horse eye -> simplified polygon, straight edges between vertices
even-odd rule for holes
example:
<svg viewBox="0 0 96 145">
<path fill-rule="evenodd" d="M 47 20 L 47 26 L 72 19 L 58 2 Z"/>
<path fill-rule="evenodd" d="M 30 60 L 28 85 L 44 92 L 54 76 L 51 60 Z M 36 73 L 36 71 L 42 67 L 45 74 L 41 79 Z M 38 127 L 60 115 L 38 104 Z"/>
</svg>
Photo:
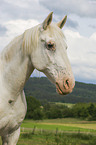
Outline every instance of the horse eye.
<svg viewBox="0 0 96 145">
<path fill-rule="evenodd" d="M 48 45 L 48 49 L 49 47 L 50 49 L 54 47 L 54 44 L 49 43 Z"/>
<path fill-rule="evenodd" d="M 54 42 L 48 42 L 46 45 L 47 49 L 50 50 L 55 51 L 55 46 Z"/>
</svg>

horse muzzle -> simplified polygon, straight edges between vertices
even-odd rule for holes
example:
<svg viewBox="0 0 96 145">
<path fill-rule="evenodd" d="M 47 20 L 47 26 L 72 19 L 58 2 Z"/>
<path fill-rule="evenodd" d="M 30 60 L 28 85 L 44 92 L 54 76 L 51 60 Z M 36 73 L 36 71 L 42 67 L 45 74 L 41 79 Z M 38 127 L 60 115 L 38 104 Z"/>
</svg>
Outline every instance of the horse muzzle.
<svg viewBox="0 0 96 145">
<path fill-rule="evenodd" d="M 71 93 L 75 85 L 75 81 L 74 78 L 65 78 L 63 79 L 58 79 L 56 82 L 56 88 L 57 92 L 61 95 L 65 95 Z"/>
</svg>

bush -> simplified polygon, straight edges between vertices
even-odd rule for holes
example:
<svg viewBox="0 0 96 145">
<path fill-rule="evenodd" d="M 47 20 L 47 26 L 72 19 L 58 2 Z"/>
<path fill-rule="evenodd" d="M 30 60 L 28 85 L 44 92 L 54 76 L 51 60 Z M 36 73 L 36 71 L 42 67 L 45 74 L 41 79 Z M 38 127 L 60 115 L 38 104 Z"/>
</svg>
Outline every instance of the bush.
<svg viewBox="0 0 96 145">
<path fill-rule="evenodd" d="M 40 101 L 31 96 L 32 97 L 27 97 L 27 111 L 26 118 L 28 119 L 41 120 L 43 118 L 43 114 Z"/>
<path fill-rule="evenodd" d="M 54 103 L 50 103 L 44 104 L 45 105 L 41 107 L 41 105 L 40 101 L 33 97 L 27 97 L 27 108 L 28 106 L 27 111 L 26 118 L 29 119 L 40 120 L 46 118 L 44 119 L 48 119 L 65 118 L 70 117 L 86 119 L 91 120 L 96 120 L 96 105 L 93 103 L 78 103 L 72 106 L 74 107 L 70 108 L 64 105 L 58 105 Z"/>
</svg>

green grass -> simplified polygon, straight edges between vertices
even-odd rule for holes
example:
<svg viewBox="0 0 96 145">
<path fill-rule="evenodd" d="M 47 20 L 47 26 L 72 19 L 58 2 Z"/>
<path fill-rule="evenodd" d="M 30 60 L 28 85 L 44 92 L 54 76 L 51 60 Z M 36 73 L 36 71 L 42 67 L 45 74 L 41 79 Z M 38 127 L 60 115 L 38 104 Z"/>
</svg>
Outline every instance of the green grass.
<svg viewBox="0 0 96 145">
<path fill-rule="evenodd" d="M 31 128 L 31 129 L 35 127 L 36 127 L 37 130 L 42 130 L 40 129 L 54 131 L 58 128 L 59 131 L 74 132 L 78 132 L 78 131 L 82 132 L 95 133 L 96 133 L 96 127 L 95 122 L 84 121 L 75 119 L 53 119 L 51 120 L 35 121 L 26 120 L 22 123 L 21 127 L 24 128 L 28 128 L 26 129 Z"/>
<path fill-rule="evenodd" d="M 25 134 L 21 133 L 19 140 L 17 144 L 18 145 L 43 145 L 41 144 L 48 145 L 95 145 L 96 143 L 96 137 L 90 134 L 85 134 L 77 133 L 73 134 L 65 133 L 57 133 L 57 134 L 46 132 L 42 132 L 42 134 L 40 133 L 36 134 L 28 133 Z M 0 141 L 0 145 L 1 145 L 1 139 Z"/>
<path fill-rule="evenodd" d="M 44 120 L 38 121 L 28 120 L 24 120 L 21 127 L 21 134 L 17 145 L 43 145 L 41 144 L 48 145 L 95 145 L 96 143 L 96 123 L 95 121 L 93 122 L 76 119 L 69 118 L 67 119 L 58 119 Z M 1 145 L 1 138 L 0 140 L 0 145 Z"/>
<path fill-rule="evenodd" d="M 72 108 L 74 104 L 68 103 L 56 102 L 55 104 L 60 106 L 63 105 L 68 106 L 66 107 Z"/>
<path fill-rule="evenodd" d="M 30 144 L 39 145 L 43 145 L 41 144 L 48 145 L 95 145 L 96 143 L 96 137 L 95 137 L 91 135 L 82 134 L 80 133 L 76 134 L 72 134 L 58 133 L 57 135 L 52 133 L 44 132 L 41 134 L 34 134 L 34 135 L 31 133 L 23 135 L 25 134 L 22 134 L 19 140 L 18 145 L 32 145 Z"/>
<path fill-rule="evenodd" d="M 60 125 L 55 125 L 51 124 L 53 125 L 48 124 L 44 124 L 34 123 L 29 123 L 27 124 L 26 122 L 22 124 L 22 127 L 27 128 L 34 128 L 35 125 L 37 129 L 51 130 L 56 130 L 57 127 L 59 129 L 57 130 L 64 131 L 74 131 L 72 132 L 77 131 L 78 131 L 78 130 L 82 132 L 96 132 L 96 131 L 92 129 L 88 129 L 77 127 L 68 126 Z"/>
</svg>

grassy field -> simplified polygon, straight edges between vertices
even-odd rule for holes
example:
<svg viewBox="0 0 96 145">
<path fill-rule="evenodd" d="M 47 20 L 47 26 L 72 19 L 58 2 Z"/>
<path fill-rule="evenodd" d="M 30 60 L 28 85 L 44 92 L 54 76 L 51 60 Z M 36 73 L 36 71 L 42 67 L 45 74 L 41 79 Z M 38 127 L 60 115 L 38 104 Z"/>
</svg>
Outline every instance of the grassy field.
<svg viewBox="0 0 96 145">
<path fill-rule="evenodd" d="M 76 119 L 68 118 L 70 119 L 60 119 L 44 120 L 40 121 L 26 120 L 22 123 L 21 130 L 21 134 L 18 143 L 18 145 L 42 145 L 40 144 L 49 145 L 95 145 L 96 143 L 96 122 L 80 120 Z M 0 144 L 1 145 L 1 141 Z"/>
<path fill-rule="evenodd" d="M 46 130 L 55 131 L 57 128 L 60 133 L 60 131 L 67 132 L 78 132 L 78 131 L 80 132 L 93 133 L 95 134 L 96 132 L 96 122 L 89 121 L 85 121 L 76 119 L 68 118 L 70 119 L 56 119 L 46 120 L 38 121 L 26 120 L 22 123 L 21 128 L 22 126 L 22 129 L 26 128 L 32 131 L 32 130 L 35 126 L 35 131 L 36 129 L 39 130 Z"/>
<path fill-rule="evenodd" d="M 70 103 L 65 103 L 57 102 L 55 104 L 60 106 L 63 105 L 68 107 L 71 108 L 75 105 Z"/>
</svg>

